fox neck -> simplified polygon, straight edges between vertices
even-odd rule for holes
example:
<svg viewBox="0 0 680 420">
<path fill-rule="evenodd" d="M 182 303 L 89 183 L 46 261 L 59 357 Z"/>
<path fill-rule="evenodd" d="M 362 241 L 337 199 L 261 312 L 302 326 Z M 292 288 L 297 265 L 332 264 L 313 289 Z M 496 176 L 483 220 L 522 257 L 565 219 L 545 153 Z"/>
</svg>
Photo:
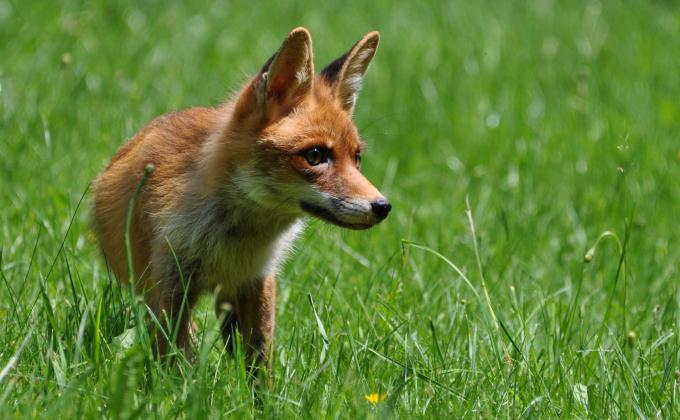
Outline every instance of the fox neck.
<svg viewBox="0 0 680 420">
<path fill-rule="evenodd" d="M 292 212 L 284 207 L 259 199 L 268 186 L 261 183 L 247 181 L 258 178 L 252 174 L 263 169 L 258 167 L 256 156 L 258 144 L 254 130 L 244 126 L 234 118 L 233 104 L 227 103 L 220 108 L 221 117 L 217 122 L 211 135 L 207 138 L 201 151 L 199 171 L 191 190 L 200 191 L 200 195 L 212 202 L 212 207 L 221 209 L 223 219 L 226 223 L 240 226 L 243 231 L 259 232 L 266 231 L 272 232 L 283 231 L 303 217 L 302 212 Z"/>
<path fill-rule="evenodd" d="M 255 234 L 264 232 L 265 231 L 274 233 L 283 231 L 301 218 L 301 215 L 286 210 L 273 204 L 269 204 L 258 201 L 253 198 L 253 192 L 246 190 L 244 185 L 234 181 L 232 177 L 223 185 L 216 198 L 220 205 L 229 216 L 227 216 L 232 222 L 241 226 L 243 230 L 250 231 Z"/>
<path fill-rule="evenodd" d="M 276 269 L 285 257 L 293 242 L 304 226 L 300 218 L 289 215 L 282 215 L 260 206 L 245 196 L 238 189 L 224 188 L 217 190 L 212 195 L 204 195 L 195 191 L 186 196 L 185 204 L 180 211 L 166 214 L 162 235 L 171 243 L 176 251 L 191 260 L 207 260 L 209 265 L 221 259 L 223 255 L 230 255 L 240 261 L 248 261 L 254 258 L 261 259 L 260 267 L 245 271 L 242 276 L 224 275 L 230 277 L 234 276 L 249 279 Z"/>
</svg>

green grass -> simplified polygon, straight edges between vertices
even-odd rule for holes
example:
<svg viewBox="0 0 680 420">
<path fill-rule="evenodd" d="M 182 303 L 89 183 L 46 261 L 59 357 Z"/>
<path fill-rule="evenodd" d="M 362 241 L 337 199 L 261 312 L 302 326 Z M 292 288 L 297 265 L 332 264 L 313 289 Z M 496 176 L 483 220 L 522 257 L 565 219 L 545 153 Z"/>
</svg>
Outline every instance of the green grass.
<svg viewBox="0 0 680 420">
<path fill-rule="evenodd" d="M 403 2 L 347 1 L 324 5 L 310 1 L 287 5 L 199 1 L 188 7 L 172 2 L 39 2 L 0 0 L 0 410 L 4 417 L 268 417 L 351 418 L 397 416 L 405 418 L 500 417 L 599 417 L 680 417 L 680 76 L 680 8 L 672 1 Z M 348 232 L 313 221 L 279 278 L 273 388 L 255 399 L 241 362 L 224 353 L 208 299 L 195 311 L 197 363 L 168 369 L 154 361 L 142 340 L 125 340 L 124 332 L 139 324 L 134 300 L 108 274 L 88 229 L 88 198 L 78 207 L 89 182 L 122 143 L 156 115 L 190 106 L 218 104 L 268 58 L 290 29 L 303 24 L 313 33 L 317 68 L 336 57 L 370 29 L 382 31 L 382 44 L 367 76 L 354 118 L 370 147 L 364 157 L 365 172 L 391 200 L 395 210 L 385 222 L 368 232 Z M 590 263 L 583 256 L 607 230 Z M 364 397 L 375 392 L 387 398 L 373 406 Z"/>
</svg>

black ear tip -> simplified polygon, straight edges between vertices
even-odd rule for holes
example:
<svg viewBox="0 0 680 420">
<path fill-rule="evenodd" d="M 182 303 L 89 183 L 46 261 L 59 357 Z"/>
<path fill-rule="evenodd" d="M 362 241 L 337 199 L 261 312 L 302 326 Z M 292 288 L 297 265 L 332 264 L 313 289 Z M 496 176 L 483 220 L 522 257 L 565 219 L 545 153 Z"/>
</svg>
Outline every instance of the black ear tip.
<svg viewBox="0 0 680 420">
<path fill-rule="evenodd" d="M 322 70 L 320 74 L 329 81 L 333 81 L 338 75 L 341 69 L 349 54 L 349 51 L 328 65 Z"/>
</svg>

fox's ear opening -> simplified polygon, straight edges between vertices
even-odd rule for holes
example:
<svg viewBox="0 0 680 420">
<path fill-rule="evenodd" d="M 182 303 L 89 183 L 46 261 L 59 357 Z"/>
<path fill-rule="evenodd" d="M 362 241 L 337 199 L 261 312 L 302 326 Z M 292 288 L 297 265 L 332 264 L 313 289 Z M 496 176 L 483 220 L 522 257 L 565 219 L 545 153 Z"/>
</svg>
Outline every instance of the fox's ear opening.
<svg viewBox="0 0 680 420">
<path fill-rule="evenodd" d="M 314 75 L 312 45 L 311 34 L 304 28 L 297 28 L 290 32 L 278 51 L 265 63 L 259 74 L 251 83 L 243 94 L 245 97 L 240 98 L 239 105 L 240 111 L 250 114 L 254 112 L 264 119 L 269 121 L 279 118 L 292 110 L 312 90 Z"/>
<path fill-rule="evenodd" d="M 376 52 L 380 39 L 380 34 L 376 30 L 367 34 L 353 46 L 350 50 L 327 66 L 321 72 L 321 76 L 334 87 L 336 96 L 339 100 L 343 108 L 350 113 L 353 111 L 363 79 L 365 73 Z"/>
</svg>

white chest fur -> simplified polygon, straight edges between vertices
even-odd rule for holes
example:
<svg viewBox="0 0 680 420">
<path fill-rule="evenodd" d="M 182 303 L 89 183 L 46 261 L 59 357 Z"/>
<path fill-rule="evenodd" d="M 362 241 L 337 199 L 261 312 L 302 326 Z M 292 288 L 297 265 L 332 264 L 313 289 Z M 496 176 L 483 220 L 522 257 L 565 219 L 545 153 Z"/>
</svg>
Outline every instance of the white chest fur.
<svg viewBox="0 0 680 420">
<path fill-rule="evenodd" d="M 210 250 L 206 250 L 206 254 L 201 259 L 201 272 L 203 287 L 213 289 L 220 286 L 224 292 L 232 293 L 245 284 L 258 280 L 278 270 L 292 248 L 294 241 L 304 227 L 304 223 L 299 219 L 281 232 L 275 233 L 255 234 L 251 236 L 237 237 L 232 238 L 228 237 L 216 241 Z"/>
<path fill-rule="evenodd" d="M 180 260 L 198 263 L 200 276 L 198 285 L 202 291 L 212 291 L 219 287 L 223 293 L 232 294 L 245 285 L 258 280 L 276 271 L 292 248 L 293 242 L 304 228 L 304 223 L 301 219 L 285 220 L 278 220 L 265 212 L 249 211 L 239 208 L 234 208 L 215 200 L 206 201 L 197 199 L 191 205 L 180 212 L 162 216 L 159 221 L 159 232 L 170 244 Z"/>
</svg>

